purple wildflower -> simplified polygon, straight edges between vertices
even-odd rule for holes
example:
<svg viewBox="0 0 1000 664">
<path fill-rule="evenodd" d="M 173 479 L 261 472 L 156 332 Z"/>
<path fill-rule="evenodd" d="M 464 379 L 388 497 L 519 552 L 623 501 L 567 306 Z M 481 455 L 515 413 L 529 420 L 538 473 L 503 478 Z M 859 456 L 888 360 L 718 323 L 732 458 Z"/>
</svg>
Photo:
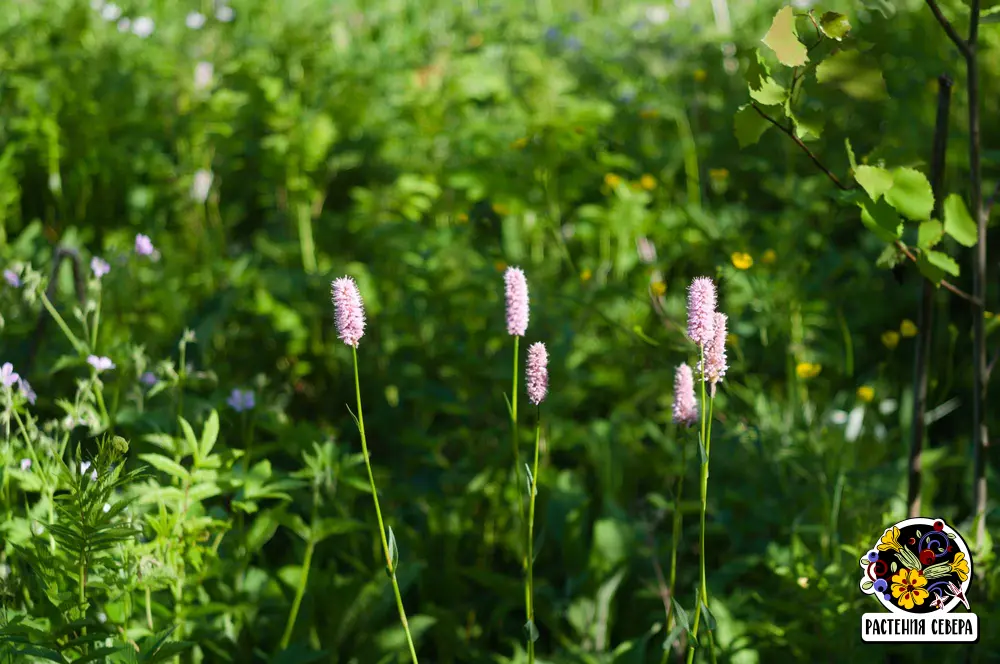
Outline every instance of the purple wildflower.
<svg viewBox="0 0 1000 664">
<path fill-rule="evenodd" d="M 6 387 L 10 387 L 20 379 L 19 374 L 14 372 L 12 364 L 9 362 L 5 362 L 0 369 L 0 382 Z"/>
<path fill-rule="evenodd" d="M 234 388 L 230 396 L 227 400 L 227 404 L 237 412 L 242 412 L 253 409 L 255 405 L 255 396 L 253 390 L 242 390 Z"/>
<path fill-rule="evenodd" d="M 157 377 L 153 372 L 147 371 L 140 376 L 140 382 L 148 386 L 154 386 L 157 382 Z"/>
<path fill-rule="evenodd" d="M 81 475 L 85 474 L 90 467 L 91 466 L 91 462 L 87 461 L 82 461 L 80 465 L 80 473 Z"/>
<path fill-rule="evenodd" d="M 705 349 L 704 365 L 702 369 L 702 378 L 712 384 L 713 394 L 716 383 L 721 382 L 727 370 L 726 348 L 727 326 L 727 315 L 717 312 L 714 315 L 714 334 L 711 342 Z"/>
<path fill-rule="evenodd" d="M 645 264 L 650 264 L 656 262 L 657 254 L 655 246 L 648 238 L 643 236 L 636 239 L 637 252 L 641 261 Z"/>
<path fill-rule="evenodd" d="M 513 336 L 524 336 L 529 322 L 529 301 L 528 288 L 523 270 L 516 267 L 509 267 L 504 274 L 506 305 L 507 327 L 508 333 Z"/>
<path fill-rule="evenodd" d="M 526 367 L 526 383 L 529 399 L 533 404 L 538 405 L 545 399 L 548 388 L 548 372 L 547 368 L 548 356 L 544 343 L 537 342 L 529 346 Z"/>
<path fill-rule="evenodd" d="M 137 254 L 144 256 L 151 256 L 155 250 L 150 238 L 143 234 L 137 234 L 135 240 L 135 250 Z"/>
<path fill-rule="evenodd" d="M 21 287 L 21 281 L 19 277 L 16 272 L 11 269 L 4 269 L 3 274 L 4 278 L 11 287 L 16 288 Z"/>
<path fill-rule="evenodd" d="M 112 362 L 110 358 L 102 356 L 100 357 L 93 355 L 88 355 L 87 362 L 99 373 L 107 370 L 114 369 L 116 365 Z"/>
<path fill-rule="evenodd" d="M 37 396 L 28 381 L 23 378 L 19 378 L 19 387 L 21 392 L 26 398 L 31 405 L 35 404 Z"/>
<path fill-rule="evenodd" d="M 25 458 L 20 461 L 20 469 L 25 472 L 29 471 L 32 465 L 32 460 L 29 458 Z"/>
<path fill-rule="evenodd" d="M 689 289 L 688 300 L 688 336 L 697 344 L 704 347 L 708 346 L 713 340 L 714 317 L 717 300 L 715 285 L 709 277 L 698 277 L 693 280 Z"/>
<path fill-rule="evenodd" d="M 100 279 L 110 271 L 110 265 L 100 257 L 94 256 L 91 261 L 90 264 L 94 277 Z"/>
<path fill-rule="evenodd" d="M 365 322 L 364 305 L 357 285 L 353 278 L 346 276 L 332 281 L 332 296 L 335 312 L 335 320 L 339 338 L 346 344 L 356 348 L 364 334 Z"/>
<path fill-rule="evenodd" d="M 698 419 L 698 411 L 694 388 L 693 373 L 690 366 L 686 364 L 678 366 L 675 373 L 673 411 L 673 422 L 689 426 L 693 425 Z"/>
</svg>

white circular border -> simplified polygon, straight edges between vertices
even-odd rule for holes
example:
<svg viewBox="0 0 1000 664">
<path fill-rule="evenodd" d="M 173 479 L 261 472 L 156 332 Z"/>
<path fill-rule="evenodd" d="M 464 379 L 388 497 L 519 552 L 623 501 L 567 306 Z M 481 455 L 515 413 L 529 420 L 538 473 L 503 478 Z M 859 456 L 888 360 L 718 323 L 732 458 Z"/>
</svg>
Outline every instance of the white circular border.
<svg viewBox="0 0 1000 664">
<path fill-rule="evenodd" d="M 954 539 L 950 538 L 964 555 L 969 567 L 969 574 L 967 578 L 961 585 L 962 594 L 967 595 L 969 586 L 973 577 L 973 563 L 968 549 L 960 534 L 943 519 L 937 518 L 916 517 L 901 521 L 885 529 L 873 546 L 869 550 L 877 550 L 878 545 L 885 533 L 893 528 L 901 528 L 912 525 L 926 525 L 932 528 L 934 521 L 941 521 L 944 525 L 942 532 L 955 535 Z M 862 589 L 863 594 L 874 595 L 879 602 L 888 610 L 893 613 L 908 615 L 918 615 L 903 609 L 892 602 L 884 599 L 884 593 L 876 593 L 873 587 L 866 590 Z M 939 612 L 948 613 L 963 603 L 957 598 L 952 598 Z M 862 586 L 865 582 L 871 580 L 865 572 L 858 586 Z"/>
</svg>

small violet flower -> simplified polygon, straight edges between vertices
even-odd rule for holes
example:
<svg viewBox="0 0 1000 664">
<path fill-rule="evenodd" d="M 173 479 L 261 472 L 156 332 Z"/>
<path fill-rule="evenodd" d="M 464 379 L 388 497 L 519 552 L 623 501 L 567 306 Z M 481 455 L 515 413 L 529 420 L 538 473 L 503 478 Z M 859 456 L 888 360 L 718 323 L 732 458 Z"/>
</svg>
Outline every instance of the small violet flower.
<svg viewBox="0 0 1000 664">
<path fill-rule="evenodd" d="M 100 279 L 110 272 L 110 265 L 105 261 L 99 257 L 94 256 L 89 264 L 95 278 Z"/>
<path fill-rule="evenodd" d="M 544 400 L 548 389 L 548 373 L 547 369 L 548 355 L 544 343 L 536 342 L 529 347 L 528 351 L 526 371 L 526 385 L 529 399 L 536 407 Z"/>
<path fill-rule="evenodd" d="M 523 270 L 517 267 L 509 267 L 504 274 L 506 307 L 507 329 L 509 334 L 513 336 L 524 336 L 529 322 L 529 297 L 528 288 Z"/>
<path fill-rule="evenodd" d="M 10 387 L 19 380 L 20 376 L 13 369 L 13 365 L 9 362 L 5 362 L 0 369 L 0 380 L 4 387 Z"/>
<path fill-rule="evenodd" d="M 100 357 L 93 355 L 89 355 L 87 361 L 98 373 L 115 368 L 116 366 L 111 360 L 110 358 L 102 356 Z"/>
<path fill-rule="evenodd" d="M 255 408 L 255 396 L 253 390 L 242 390 L 234 388 L 230 396 L 227 400 L 227 404 L 237 412 L 243 412 Z"/>
<path fill-rule="evenodd" d="M 25 472 L 29 471 L 32 465 L 32 460 L 29 458 L 25 458 L 20 461 L 20 467 L 21 471 Z"/>
<path fill-rule="evenodd" d="M 135 240 L 135 252 L 140 255 L 145 256 L 151 256 L 155 250 L 150 238 L 143 234 L 137 234 Z"/>
<path fill-rule="evenodd" d="M 80 473 L 81 475 L 85 474 L 90 467 L 91 466 L 91 462 L 87 461 L 82 461 L 80 464 Z"/>
<path fill-rule="evenodd" d="M 140 382 L 148 386 L 154 386 L 157 382 L 157 377 L 153 372 L 147 371 L 140 376 Z"/>
<path fill-rule="evenodd" d="M 17 288 L 21 286 L 21 281 L 19 277 L 16 272 L 11 269 L 4 269 L 3 274 L 4 278 L 9 285 L 14 288 Z"/>
<path fill-rule="evenodd" d="M 335 320 L 339 338 L 346 344 L 356 348 L 364 333 L 365 323 L 365 318 L 363 302 L 356 283 L 351 277 L 347 276 L 332 281 L 332 296 L 335 312 Z"/>
<path fill-rule="evenodd" d="M 19 378 L 19 389 L 32 406 L 36 403 L 37 396 L 28 381 L 23 378 Z"/>
</svg>

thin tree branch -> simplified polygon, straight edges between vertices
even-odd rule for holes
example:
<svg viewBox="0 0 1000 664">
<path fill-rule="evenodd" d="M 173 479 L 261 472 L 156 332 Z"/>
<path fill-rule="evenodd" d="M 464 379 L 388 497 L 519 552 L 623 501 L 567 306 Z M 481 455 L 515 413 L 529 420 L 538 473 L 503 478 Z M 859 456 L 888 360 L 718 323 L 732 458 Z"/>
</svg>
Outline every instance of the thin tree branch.
<svg viewBox="0 0 1000 664">
<path fill-rule="evenodd" d="M 955 286 L 946 280 L 942 279 L 940 285 L 955 295 L 967 301 L 978 307 L 980 301 L 975 297 Z M 895 245 L 910 261 L 916 263 L 917 259 L 907 246 L 899 240 L 896 240 Z"/>
<path fill-rule="evenodd" d="M 972 56 L 972 49 L 969 43 L 974 43 L 976 39 L 972 39 L 968 42 L 964 41 L 953 26 L 943 14 L 937 4 L 936 0 L 924 0 L 942 27 L 961 53 L 968 61 Z M 978 12 L 973 12 L 973 24 L 978 24 Z"/>
<path fill-rule="evenodd" d="M 854 188 L 853 186 L 845 186 L 836 175 L 828 169 L 793 131 L 783 126 L 764 112 L 754 101 L 752 105 L 759 115 L 790 137 L 807 155 L 816 166 L 827 175 L 828 178 L 841 190 L 848 191 Z"/>
</svg>

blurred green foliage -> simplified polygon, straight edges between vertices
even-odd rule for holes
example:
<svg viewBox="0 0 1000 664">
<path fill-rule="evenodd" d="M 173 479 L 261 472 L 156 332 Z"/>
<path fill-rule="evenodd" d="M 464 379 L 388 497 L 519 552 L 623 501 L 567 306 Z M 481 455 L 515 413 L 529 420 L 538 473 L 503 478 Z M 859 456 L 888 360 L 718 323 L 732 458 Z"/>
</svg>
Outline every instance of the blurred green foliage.
<svg viewBox="0 0 1000 664">
<path fill-rule="evenodd" d="M 22 296 L 57 264 L 57 248 L 77 252 L 84 277 L 92 254 L 107 259 L 98 347 L 118 365 L 103 387 L 112 429 L 170 481 L 170 459 L 192 453 L 178 415 L 201 431 L 219 410 L 216 489 L 195 500 L 204 519 L 183 558 L 151 552 L 193 579 L 151 587 L 155 629 L 179 625 L 196 661 L 404 662 L 403 637 L 384 570 L 354 424 L 350 350 L 336 340 L 328 291 L 332 277 L 354 275 L 365 299 L 369 325 L 358 352 L 369 442 L 386 520 L 399 543 L 399 581 L 422 660 L 438 663 L 523 661 L 523 590 L 517 552 L 506 407 L 511 347 L 503 325 L 502 269 L 523 266 L 533 299 L 527 341 L 546 341 L 551 359 L 538 499 L 540 542 L 535 570 L 540 662 L 636 664 L 661 661 L 665 608 L 654 565 L 665 565 L 670 545 L 670 488 L 681 471 L 695 487 L 695 453 L 680 467 L 680 446 L 697 443 L 668 423 L 674 367 L 695 358 L 683 334 L 685 286 L 696 275 L 716 277 L 731 328 L 730 369 L 718 398 L 709 510 L 709 583 L 721 662 L 952 660 L 970 649 L 977 663 L 997 653 L 1000 588 L 991 539 L 978 554 L 972 603 L 984 633 L 977 647 L 878 646 L 859 642 L 860 613 L 876 610 L 858 588 L 857 561 L 887 525 L 904 517 L 914 346 L 903 321 L 916 318 L 921 274 L 905 262 L 890 272 L 875 265 L 885 243 L 863 225 L 859 211 L 788 137 L 772 130 L 741 150 L 732 119 L 748 100 L 747 77 L 779 2 L 678 2 L 660 8 L 632 2 L 497 2 L 425 0 L 238 2 L 222 13 L 210 3 L 123 2 L 120 14 L 82 0 L 8 1 L 0 11 L 0 263 L 24 277 L 22 290 L 0 281 L 1 356 L 32 382 L 42 419 L 65 416 L 54 399 L 74 389 L 83 361 L 62 337 L 35 298 Z M 803 141 L 845 182 L 852 168 L 846 138 L 859 164 L 928 170 L 938 74 L 955 77 L 946 189 L 964 197 L 968 186 L 963 65 L 923 2 L 868 0 L 817 7 L 844 13 L 866 63 L 839 61 L 804 78 Z M 938 291 L 931 366 L 929 448 L 925 453 L 924 511 L 971 533 L 971 317 L 963 301 Z M 1000 30 L 985 24 L 981 48 L 985 192 L 1000 175 L 1000 73 Z M 685 508 L 677 599 L 693 607 L 697 566 L 694 490 Z M 291 650 L 274 657 L 308 546 L 316 548 Z M 70 258 L 53 273 L 55 306 L 71 321 L 76 296 Z M 189 506 L 170 493 L 144 500 L 166 534 Z M 21 501 L 6 501 L 1 538 L 28 537 Z M 256 390 L 256 407 L 237 413 L 225 403 L 233 388 Z M 133 257 L 135 234 L 150 236 L 159 260 Z M 939 232 L 940 246 L 965 267 L 972 253 Z M 71 430 L 86 451 L 103 425 Z M 28 570 L 0 542 L 0 561 L 22 575 Z M 947 14 L 965 26 L 968 6 L 945 1 Z M 134 638 L 148 634 L 141 611 L 125 627 Z M 184 24 L 197 9 L 208 17 L 196 30 Z M 138 380 L 148 370 L 160 379 L 152 389 Z M 971 291 L 964 268 L 955 283 Z M 987 325 L 993 347 L 999 318 Z"/>
</svg>

